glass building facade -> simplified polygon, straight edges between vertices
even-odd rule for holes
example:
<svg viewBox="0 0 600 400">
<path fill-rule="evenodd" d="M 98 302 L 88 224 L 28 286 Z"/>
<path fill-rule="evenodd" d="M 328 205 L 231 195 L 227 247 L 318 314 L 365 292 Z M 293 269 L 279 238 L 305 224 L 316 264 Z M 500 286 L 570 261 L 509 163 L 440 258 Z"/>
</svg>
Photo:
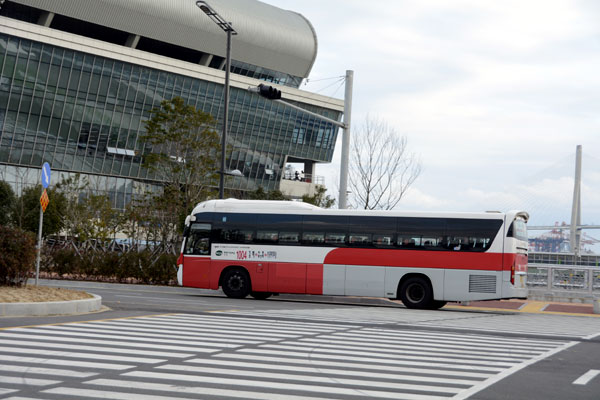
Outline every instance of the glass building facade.
<svg viewBox="0 0 600 400">
<path fill-rule="evenodd" d="M 122 208 L 141 187 L 160 187 L 160 181 L 141 166 L 143 154 L 148 151 L 138 139 L 144 132 L 144 121 L 149 118 L 151 109 L 159 106 L 161 101 L 179 96 L 187 103 L 210 114 L 218 121 L 217 132 L 222 131 L 223 84 L 184 75 L 6 34 L 0 34 L 0 178 L 15 184 L 20 178 L 27 184 L 39 183 L 39 169 L 44 162 L 49 162 L 53 170 L 64 175 L 79 173 L 90 176 L 93 186 L 109 194 L 115 208 Z M 278 189 L 287 160 L 308 160 L 316 162 L 331 162 L 337 131 L 334 125 L 237 87 L 231 87 L 229 114 L 227 169 L 241 171 L 244 177 L 228 177 L 225 187 L 239 190 Z M 297 104 L 304 108 L 335 120 L 340 118 L 341 112 L 307 104 Z M 247 66 L 238 63 L 233 66 L 247 70 Z"/>
</svg>

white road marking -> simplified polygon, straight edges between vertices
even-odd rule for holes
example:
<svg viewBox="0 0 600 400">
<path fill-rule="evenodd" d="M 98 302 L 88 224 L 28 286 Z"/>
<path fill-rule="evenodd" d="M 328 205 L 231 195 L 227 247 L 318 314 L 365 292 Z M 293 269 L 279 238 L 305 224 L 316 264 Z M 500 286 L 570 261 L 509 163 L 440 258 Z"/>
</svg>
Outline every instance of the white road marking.
<svg viewBox="0 0 600 400">
<path fill-rule="evenodd" d="M 326 367 L 353 368 L 374 371 L 384 371 L 389 372 L 393 371 L 418 374 L 451 376 L 486 379 L 493 375 L 494 372 L 485 373 L 481 372 L 457 371 L 453 371 L 445 369 L 432 369 L 430 363 L 422 368 L 413 368 L 396 365 L 391 366 L 379 363 L 374 364 L 370 363 L 355 363 L 347 361 L 341 362 L 311 359 L 299 359 L 288 357 L 275 357 L 234 353 L 230 354 L 226 353 L 222 353 L 215 356 L 221 358 L 229 358 L 237 360 L 264 361 L 272 368 L 274 364 L 279 368 L 283 363 L 292 364 L 297 364 L 313 366 L 321 371 Z M 198 359 L 193 359 L 185 361 L 194 363 L 204 360 Z M 211 358 L 210 361 L 218 361 Z"/>
<path fill-rule="evenodd" d="M 453 397 L 453 400 L 463 400 L 478 392 L 527 367 L 539 361 L 569 348 L 581 342 L 574 341 L 567 343 L 539 356 L 517 365 L 509 369 L 503 371 L 480 384 L 474 386 Z"/>
<path fill-rule="evenodd" d="M 40 386 L 45 386 L 57 384 L 61 383 L 61 381 L 41 379 L 37 379 L 24 377 L 0 376 L 0 383 L 17 384 L 25 385 Z"/>
<path fill-rule="evenodd" d="M 273 364 L 263 364 L 255 362 L 250 362 L 219 360 L 213 358 L 209 359 L 194 359 L 185 361 L 196 364 L 203 364 L 213 366 L 217 366 L 238 367 L 250 369 L 259 369 L 285 371 L 300 372 L 318 374 L 327 374 L 356 377 L 397 380 L 403 380 L 425 382 L 431 382 L 462 385 L 473 385 L 480 382 L 476 380 L 456 379 L 442 378 L 438 376 L 431 377 L 394 373 L 382 373 L 358 371 L 353 371 L 345 369 L 337 369 L 312 366 L 306 367 L 295 365 L 288 365 L 278 364 L 274 368 Z M 177 365 L 165 365 L 157 367 L 157 369 L 173 369 L 178 370 L 185 366 Z M 409 372 L 418 372 L 422 373 L 426 372 L 437 375 L 442 371 L 434 371 L 422 369 L 420 370 L 414 369 Z M 366 367 L 365 363 L 352 366 L 358 368 Z M 404 372 L 395 367 L 394 372 Z M 289 362 L 289 359 L 281 359 L 281 361 Z M 304 359 L 303 364 L 308 364 Z M 486 378 L 490 375 L 484 375 Z"/>
<path fill-rule="evenodd" d="M 185 358 L 195 355 L 192 353 L 186 353 L 164 352 L 150 351 L 124 348 L 102 347 L 102 351 L 112 353 L 117 353 L 141 355 L 146 356 L 169 357 Z M 63 348 L 66 346 L 61 343 L 35 342 L 28 340 L 12 340 L 0 339 L 0 344 L 3 344 L 15 347 L 18 346 L 51 348 Z M 98 346 L 82 345 L 69 344 L 68 347 L 71 350 L 81 350 L 98 351 Z M 214 349 L 198 349 L 197 352 L 214 352 Z"/>
<path fill-rule="evenodd" d="M 147 364 L 152 364 L 164 362 L 164 359 L 159 359 L 136 357 L 118 356 L 99 354 L 68 351 L 62 351 L 38 349 L 32 349 L 21 347 L 0 347 L 0 352 L 4 352 L 24 354 L 33 354 L 37 356 L 45 356 L 66 357 L 90 359 L 94 359 L 116 361 Z M 99 348 L 95 348 L 95 350 L 104 350 Z"/>
<path fill-rule="evenodd" d="M 4 371 L 21 373 L 26 374 L 39 374 L 44 375 L 63 376 L 79 378 L 86 378 L 91 377 L 97 375 L 97 373 L 85 372 L 80 372 L 72 370 L 60 369 L 45 368 L 24 366 L 8 365 L 0 365 L 0 371 Z"/>
<path fill-rule="evenodd" d="M 597 370 L 591 369 L 573 382 L 573 384 L 578 385 L 585 385 L 590 381 L 600 374 L 600 370 Z"/>
<path fill-rule="evenodd" d="M 367 380 L 349 379 L 336 377 L 334 378 L 318 376 L 295 374 L 287 374 L 272 372 L 265 372 L 245 370 L 243 376 L 266 379 L 277 379 L 289 381 L 295 381 L 355 386 L 360 386 L 385 389 L 420 391 L 443 393 L 459 393 L 463 388 L 436 386 L 429 386 L 410 384 L 401 384 L 384 381 Z M 199 367 L 188 365 L 168 365 L 159 367 L 159 369 L 166 369 L 178 371 L 189 372 L 197 374 L 216 374 L 227 375 L 231 373 L 231 369 L 222 368 Z M 181 376 L 177 379 L 184 379 L 182 374 L 167 374 L 164 376 Z M 134 375 L 138 377 L 143 375 Z M 397 376 L 396 379 L 402 379 Z"/>
<path fill-rule="evenodd" d="M 31 363 L 36 365 L 43 364 L 58 365 L 65 366 L 100 369 L 117 370 L 122 370 L 135 367 L 134 365 L 130 365 L 96 362 L 98 361 L 91 362 L 70 360 L 54 359 L 48 358 L 26 357 L 20 356 L 0 355 L 0 361 L 24 363 Z M 60 353 L 61 357 L 67 353 Z M 40 353 L 36 351 L 36 355 Z"/>
</svg>

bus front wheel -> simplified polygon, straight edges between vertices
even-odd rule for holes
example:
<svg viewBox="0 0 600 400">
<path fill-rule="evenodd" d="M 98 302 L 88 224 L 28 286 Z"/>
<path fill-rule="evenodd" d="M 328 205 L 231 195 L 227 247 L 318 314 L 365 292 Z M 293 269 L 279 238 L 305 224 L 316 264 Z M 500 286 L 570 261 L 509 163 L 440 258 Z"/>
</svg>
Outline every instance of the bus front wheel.
<svg viewBox="0 0 600 400">
<path fill-rule="evenodd" d="M 232 298 L 245 298 L 251 291 L 251 285 L 250 278 L 248 274 L 245 270 L 237 268 L 227 270 L 223 275 L 222 280 L 222 289 L 226 296 Z"/>
<path fill-rule="evenodd" d="M 408 308 L 413 309 L 425 309 L 430 307 L 433 301 L 433 291 L 431 285 L 426 279 L 419 277 L 411 277 L 401 284 L 399 296 L 404 305 Z"/>
</svg>

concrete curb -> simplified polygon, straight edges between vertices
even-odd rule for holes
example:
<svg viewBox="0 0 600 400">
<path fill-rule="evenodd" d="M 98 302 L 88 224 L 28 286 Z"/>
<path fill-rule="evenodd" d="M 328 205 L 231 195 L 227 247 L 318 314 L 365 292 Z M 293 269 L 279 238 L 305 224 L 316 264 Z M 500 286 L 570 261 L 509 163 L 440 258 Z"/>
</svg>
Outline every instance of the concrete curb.
<svg viewBox="0 0 600 400">
<path fill-rule="evenodd" d="M 0 303 L 0 316 L 8 316 L 12 317 L 19 316 L 42 316 L 57 315 L 78 314 L 92 312 L 100 310 L 102 306 L 101 302 L 102 298 L 94 294 L 90 294 L 94 297 L 89 299 L 66 301 L 44 302 L 14 303 Z"/>
</svg>

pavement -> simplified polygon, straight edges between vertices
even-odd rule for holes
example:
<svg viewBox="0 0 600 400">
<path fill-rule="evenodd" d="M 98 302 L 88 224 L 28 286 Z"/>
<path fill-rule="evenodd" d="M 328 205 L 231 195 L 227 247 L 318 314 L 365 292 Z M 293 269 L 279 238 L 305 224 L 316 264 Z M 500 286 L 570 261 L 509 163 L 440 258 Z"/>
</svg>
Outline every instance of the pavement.
<svg viewBox="0 0 600 400">
<path fill-rule="evenodd" d="M 568 315 L 595 317 L 600 317 L 600 314 L 595 314 L 593 304 L 572 303 L 526 300 L 491 300 L 489 301 L 475 301 L 455 303 L 451 302 L 444 306 L 444 310 L 492 312 L 517 313 L 526 313 Z M 96 312 L 102 310 L 101 297 L 94 295 L 94 299 L 55 302 L 25 303 L 0 303 L 0 317 L 64 315 Z M 401 301 L 382 298 L 341 296 L 287 294 L 281 294 L 275 298 L 280 301 L 313 302 L 333 304 L 383 306 L 390 307 L 404 307 Z"/>
<path fill-rule="evenodd" d="M 523 300 L 491 300 L 487 301 L 455 302 L 450 302 L 442 309 L 459 310 L 486 311 L 496 311 L 516 313 L 529 313 L 567 315 L 587 316 L 594 317 L 600 317 L 600 314 L 594 314 L 594 309 L 593 304 L 567 303 L 545 301 Z M 402 302 L 398 300 L 391 300 L 383 298 L 356 297 L 344 296 L 328 296 L 283 294 L 278 297 L 281 300 L 334 303 L 364 305 L 376 305 L 398 307 L 403 307 Z"/>
</svg>

